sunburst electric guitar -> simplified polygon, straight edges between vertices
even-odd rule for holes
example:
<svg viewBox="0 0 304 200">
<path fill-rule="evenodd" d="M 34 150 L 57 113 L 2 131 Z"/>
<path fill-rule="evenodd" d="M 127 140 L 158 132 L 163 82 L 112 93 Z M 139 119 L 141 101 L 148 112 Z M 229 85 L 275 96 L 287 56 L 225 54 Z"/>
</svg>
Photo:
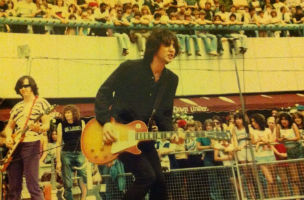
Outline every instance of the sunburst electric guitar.
<svg viewBox="0 0 304 200">
<path fill-rule="evenodd" d="M 103 126 L 100 125 L 98 121 L 94 118 L 89 121 L 86 126 L 82 134 L 81 139 L 81 145 L 82 151 L 89 161 L 93 163 L 101 165 L 106 164 L 116 159 L 118 155 L 124 152 L 128 152 L 134 154 L 139 154 L 142 152 L 137 148 L 137 144 L 141 141 L 146 141 L 164 139 L 170 139 L 173 134 L 178 134 L 178 132 L 171 131 L 161 132 L 148 132 L 148 128 L 144 122 L 137 120 L 132 122 L 128 124 L 121 124 L 112 120 L 115 134 L 116 132 L 117 141 L 111 144 L 105 144 L 103 141 Z M 196 132 L 184 132 L 184 137 L 206 137 L 221 140 L 230 140 L 230 132 L 218 131 L 198 131 Z"/>
</svg>

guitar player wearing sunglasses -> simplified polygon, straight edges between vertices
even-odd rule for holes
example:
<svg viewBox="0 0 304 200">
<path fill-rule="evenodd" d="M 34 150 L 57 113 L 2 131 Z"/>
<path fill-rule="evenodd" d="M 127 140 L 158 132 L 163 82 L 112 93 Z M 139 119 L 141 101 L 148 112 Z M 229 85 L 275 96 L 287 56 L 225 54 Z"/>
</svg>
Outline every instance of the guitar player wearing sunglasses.
<svg viewBox="0 0 304 200">
<path fill-rule="evenodd" d="M 147 40 L 144 58 L 139 60 L 130 60 L 122 63 L 101 86 L 97 94 L 95 105 L 96 119 L 103 127 L 103 143 L 108 144 L 114 144 L 119 137 L 116 134 L 114 122 L 110 122 L 111 118 L 122 124 L 126 124 L 136 120 L 140 120 L 148 124 L 152 117 L 160 131 L 173 131 L 172 123 L 173 101 L 178 83 L 178 76 L 165 67 L 179 54 L 179 45 L 176 37 L 171 31 L 159 29 L 153 31 Z M 136 155 L 128 152 L 119 153 L 118 159 L 122 161 L 125 167 L 126 171 L 132 172 L 135 177 L 135 181 L 125 194 L 124 199 L 131 200 L 142 200 L 149 191 L 151 200 L 160 200 L 167 199 L 167 190 L 164 176 L 162 172 L 158 154 L 154 146 L 155 140 L 140 141 L 137 146 L 141 153 Z M 137 123 L 134 127 L 140 129 L 145 125 Z"/>
<path fill-rule="evenodd" d="M 1 171 L 7 170 L 9 182 L 8 200 L 19 200 L 21 195 L 23 175 L 25 176 L 28 190 L 33 200 L 40 200 L 44 199 L 42 191 L 40 189 L 38 181 L 39 181 L 38 172 L 39 172 L 40 144 L 41 133 L 46 132 L 49 128 L 50 117 L 46 114 L 51 106 L 45 99 L 38 97 L 38 89 L 35 80 L 29 76 L 23 76 L 16 82 L 15 90 L 17 94 L 21 95 L 22 100 L 13 107 L 10 113 L 10 118 L 4 132 L 6 135 L 6 144 L 12 154 L 5 159 L 4 164 L 1 165 Z"/>
</svg>

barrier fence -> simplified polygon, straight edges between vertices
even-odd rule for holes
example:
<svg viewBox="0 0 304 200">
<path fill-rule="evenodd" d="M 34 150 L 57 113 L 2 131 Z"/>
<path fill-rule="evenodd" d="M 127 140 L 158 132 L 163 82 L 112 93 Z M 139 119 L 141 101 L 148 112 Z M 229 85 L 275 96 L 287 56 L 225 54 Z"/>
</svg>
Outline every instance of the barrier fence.
<svg viewBox="0 0 304 200">
<path fill-rule="evenodd" d="M 296 159 L 273 161 L 267 161 L 258 163 L 254 162 L 240 164 L 235 160 L 229 161 L 230 164 L 214 166 L 190 168 L 178 169 L 174 169 L 164 172 L 168 190 L 169 200 L 200 200 L 215 199 L 217 200 L 236 199 L 299 199 L 304 198 L 304 159 L 300 159 Z M 115 177 L 108 175 L 102 175 L 102 182 L 93 182 L 92 177 L 88 180 L 88 199 L 97 199 L 95 200 L 106 199 L 117 200 L 122 199 L 124 193 L 131 185 L 134 178 L 129 172 L 125 174 L 119 174 Z M 75 173 L 75 183 L 73 188 L 73 192 L 75 199 L 80 199 L 81 191 L 77 184 L 77 176 Z M 41 166 L 40 171 L 41 176 L 46 173 L 51 173 L 55 171 L 50 164 Z M 63 189 L 61 184 L 56 184 L 57 191 L 54 199 L 62 199 Z M 22 195 L 22 199 L 28 199 L 29 195 L 24 182 Z M 118 178 L 122 178 L 125 182 L 125 185 L 118 184 Z M 50 176 L 48 181 L 41 181 L 41 187 L 50 182 Z M 4 184 L 0 189 L 6 188 Z M 257 177 L 254 170 L 257 169 Z M 6 199 L 3 195 L 0 199 Z M 146 199 L 150 199 L 147 194 Z M 2 196 L 5 192 L 1 191 Z M 4 183 L 8 181 L 4 179 Z M 258 187 L 260 183 L 261 187 Z"/>
<path fill-rule="evenodd" d="M 235 164 L 231 166 L 222 166 L 204 167 L 180 169 L 171 170 L 170 172 L 165 172 L 165 176 L 168 188 L 169 198 L 171 200 L 190 200 L 215 199 L 219 200 L 230 199 L 297 199 L 304 198 L 304 185 L 303 181 L 304 175 L 304 159 L 297 159 L 293 160 L 288 160 L 262 163 L 257 164 L 259 180 L 262 186 L 262 190 L 260 195 L 256 180 L 253 173 L 253 165 L 249 163 L 247 164 Z M 106 191 L 101 193 L 105 199 L 121 199 L 123 195 L 123 192 L 118 190 L 117 184 L 113 182 L 110 176 L 103 176 L 103 179 L 106 184 Z M 129 174 L 124 175 L 127 183 L 127 189 L 130 185 L 133 177 Z M 264 168 L 266 167 L 270 168 L 271 175 L 266 177 L 263 173 Z M 146 199 L 149 199 L 147 194 Z"/>
</svg>

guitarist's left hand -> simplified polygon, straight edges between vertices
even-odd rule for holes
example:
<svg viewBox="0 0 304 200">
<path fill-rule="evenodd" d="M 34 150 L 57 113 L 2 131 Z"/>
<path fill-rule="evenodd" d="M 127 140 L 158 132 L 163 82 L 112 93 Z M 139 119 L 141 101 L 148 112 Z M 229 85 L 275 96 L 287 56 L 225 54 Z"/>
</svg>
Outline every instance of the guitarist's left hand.
<svg viewBox="0 0 304 200">
<path fill-rule="evenodd" d="M 39 133 L 41 132 L 41 127 L 40 123 L 37 122 L 37 123 L 30 124 L 29 126 L 29 130 Z"/>
<path fill-rule="evenodd" d="M 185 134 L 183 130 L 178 130 L 178 131 L 177 135 L 176 133 L 171 136 L 170 141 L 171 143 L 180 144 L 184 142 Z"/>
</svg>

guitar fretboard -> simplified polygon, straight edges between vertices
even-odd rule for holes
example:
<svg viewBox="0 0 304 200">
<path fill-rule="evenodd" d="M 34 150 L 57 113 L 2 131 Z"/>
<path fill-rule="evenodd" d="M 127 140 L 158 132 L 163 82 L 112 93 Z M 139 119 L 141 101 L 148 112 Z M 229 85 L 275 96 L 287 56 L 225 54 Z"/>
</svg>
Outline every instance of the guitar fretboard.
<svg viewBox="0 0 304 200">
<path fill-rule="evenodd" d="M 152 140 L 169 139 L 175 134 L 179 135 L 182 134 L 186 137 L 184 138 L 193 137 L 197 137 L 199 138 L 203 137 L 207 137 L 212 139 L 225 140 L 230 140 L 231 136 L 231 135 L 229 131 L 200 131 L 182 132 L 184 133 L 173 131 L 163 131 L 161 132 L 137 132 L 135 137 L 137 141 L 138 140 Z"/>
</svg>

